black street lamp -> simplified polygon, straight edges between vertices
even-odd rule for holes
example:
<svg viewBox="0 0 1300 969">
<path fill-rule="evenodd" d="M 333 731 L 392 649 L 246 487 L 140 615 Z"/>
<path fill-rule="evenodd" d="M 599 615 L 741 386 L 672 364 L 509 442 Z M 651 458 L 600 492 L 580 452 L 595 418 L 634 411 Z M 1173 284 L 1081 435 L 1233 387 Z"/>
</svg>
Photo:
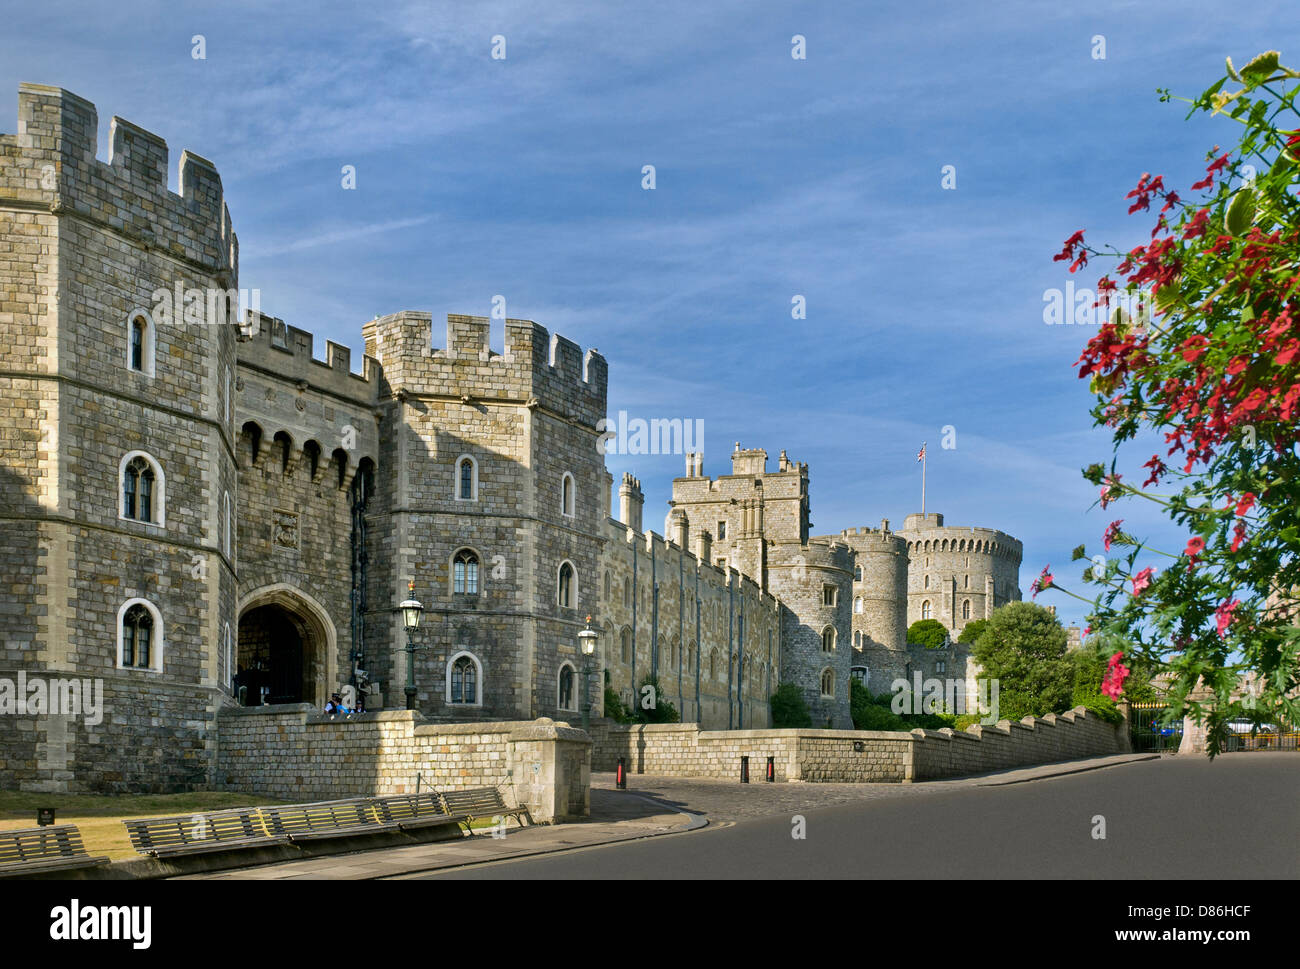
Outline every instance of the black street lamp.
<svg viewBox="0 0 1300 969">
<path fill-rule="evenodd" d="M 591 627 L 591 618 L 589 614 L 586 618 L 586 628 L 578 634 L 583 661 L 582 673 L 583 677 L 583 691 L 584 695 L 582 724 L 584 731 L 589 729 L 591 704 L 589 679 L 600 671 L 592 667 L 591 661 L 595 651 L 598 634 Z"/>
<path fill-rule="evenodd" d="M 407 636 L 407 643 L 405 650 L 407 655 L 405 696 L 406 696 L 406 710 L 415 710 L 417 690 L 415 683 L 414 656 L 418 648 L 414 642 L 414 635 L 419 626 L 423 610 L 422 604 L 413 598 L 414 584 L 412 579 L 408 586 L 408 599 L 400 603 L 398 607 L 401 612 Z"/>
</svg>

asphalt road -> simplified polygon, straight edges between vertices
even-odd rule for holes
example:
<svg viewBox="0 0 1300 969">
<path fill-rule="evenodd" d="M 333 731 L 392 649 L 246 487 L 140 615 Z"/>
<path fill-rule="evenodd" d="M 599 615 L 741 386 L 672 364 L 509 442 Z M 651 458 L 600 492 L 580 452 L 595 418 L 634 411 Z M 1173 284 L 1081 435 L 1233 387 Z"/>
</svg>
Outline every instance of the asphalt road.
<svg viewBox="0 0 1300 969">
<path fill-rule="evenodd" d="M 997 787 L 966 787 L 915 797 L 866 800 L 813 810 L 803 815 L 806 838 L 794 839 L 795 821 L 787 814 L 714 826 L 696 832 L 417 876 L 430 879 L 601 879 L 1050 878 L 1211 878 L 1300 878 L 1300 754 L 1241 753 L 1215 759 L 1169 758 Z M 1093 838 L 1097 815 L 1105 818 L 1105 839 Z"/>
</svg>

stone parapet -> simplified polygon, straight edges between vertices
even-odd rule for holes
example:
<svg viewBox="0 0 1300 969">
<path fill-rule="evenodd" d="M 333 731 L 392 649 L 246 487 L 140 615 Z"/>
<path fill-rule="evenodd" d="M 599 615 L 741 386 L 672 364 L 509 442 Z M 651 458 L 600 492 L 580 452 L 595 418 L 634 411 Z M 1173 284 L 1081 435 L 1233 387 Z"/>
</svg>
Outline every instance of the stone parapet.
<svg viewBox="0 0 1300 969">
<path fill-rule="evenodd" d="M 218 717 L 218 784 L 226 789 L 298 801 L 411 793 L 419 789 L 455 790 L 491 786 L 507 791 L 506 800 L 528 808 L 534 821 L 545 823 L 589 815 L 590 739 L 583 731 L 549 720 L 448 724 L 429 723 L 416 711 L 392 711 L 333 718 L 320 715 L 308 703 L 224 709 Z"/>
</svg>

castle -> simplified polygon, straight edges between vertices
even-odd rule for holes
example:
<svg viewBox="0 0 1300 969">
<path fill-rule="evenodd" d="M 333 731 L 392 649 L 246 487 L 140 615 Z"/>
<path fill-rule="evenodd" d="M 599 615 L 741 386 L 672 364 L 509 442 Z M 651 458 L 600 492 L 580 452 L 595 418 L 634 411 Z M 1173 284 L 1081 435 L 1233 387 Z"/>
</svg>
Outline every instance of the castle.
<svg viewBox="0 0 1300 969">
<path fill-rule="evenodd" d="M 414 658 L 415 708 L 437 720 L 576 719 L 588 693 L 598 716 L 606 684 L 632 704 L 648 674 L 685 719 L 713 728 L 768 726 L 768 699 L 781 681 L 800 687 L 818 725 L 849 728 L 849 681 L 857 675 L 881 693 L 895 676 L 944 674 L 945 652 L 908 647 L 906 625 L 933 616 L 953 632 L 1019 595 L 1020 542 L 997 531 L 944 527 L 942 515 L 909 516 L 902 531 L 867 529 L 810 537 L 808 466 L 736 446 L 729 475 L 706 477 L 701 454 L 687 454 L 686 474 L 674 481 L 664 537 L 643 529 L 641 483 L 624 474 L 615 518 L 600 426 L 607 404 L 607 361 L 530 321 L 507 319 L 504 353 L 489 348 L 487 318 L 450 315 L 438 350 L 429 313 L 401 312 L 365 322 L 362 372 L 354 374 L 348 348 L 330 342 L 318 361 L 310 333 L 255 311 L 237 323 L 238 243 L 214 165 L 183 151 L 176 194 L 167 189 L 168 148 L 162 138 L 114 117 L 108 162 L 96 160 L 96 107 L 61 88 L 21 85 L 17 134 L 0 136 L 0 552 L 6 590 L 0 606 L 0 683 L 23 677 L 93 678 L 105 687 L 102 724 L 65 711 L 34 720 L 0 716 L 0 785 L 35 790 L 176 790 L 215 783 L 216 710 L 234 704 L 323 703 L 362 668 L 379 689 L 369 706 L 402 707 L 409 652 L 398 603 L 412 594 L 425 605 Z M 578 641 L 589 620 L 599 636 L 596 675 L 586 678 Z"/>
</svg>

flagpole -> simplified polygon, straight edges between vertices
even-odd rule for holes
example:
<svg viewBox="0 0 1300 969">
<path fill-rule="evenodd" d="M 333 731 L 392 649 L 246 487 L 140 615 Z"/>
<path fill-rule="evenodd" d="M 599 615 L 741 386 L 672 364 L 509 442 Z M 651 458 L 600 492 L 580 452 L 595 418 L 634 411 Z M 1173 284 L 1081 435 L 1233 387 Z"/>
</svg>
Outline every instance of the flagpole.
<svg viewBox="0 0 1300 969">
<path fill-rule="evenodd" d="M 922 491 L 921 512 L 923 519 L 925 514 L 926 466 L 926 461 L 927 457 L 923 445 L 922 460 Z"/>
</svg>

